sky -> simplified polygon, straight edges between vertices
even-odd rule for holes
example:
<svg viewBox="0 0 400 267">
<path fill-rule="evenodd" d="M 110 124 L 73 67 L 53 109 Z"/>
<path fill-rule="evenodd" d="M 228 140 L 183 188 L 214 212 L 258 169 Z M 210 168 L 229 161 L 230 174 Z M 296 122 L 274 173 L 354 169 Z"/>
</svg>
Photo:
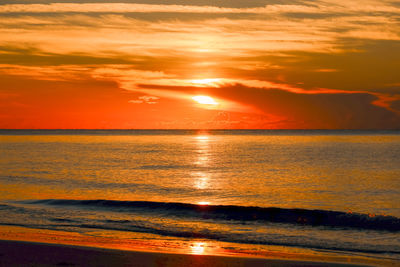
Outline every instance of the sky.
<svg viewBox="0 0 400 267">
<path fill-rule="evenodd" d="M 400 2 L 395 0 L 251 0 L 116 0 L 112 1 L 92 0 L 0 0 L 0 128 L 11 129 L 66 129 L 70 128 L 97 129 L 400 129 Z"/>
</svg>

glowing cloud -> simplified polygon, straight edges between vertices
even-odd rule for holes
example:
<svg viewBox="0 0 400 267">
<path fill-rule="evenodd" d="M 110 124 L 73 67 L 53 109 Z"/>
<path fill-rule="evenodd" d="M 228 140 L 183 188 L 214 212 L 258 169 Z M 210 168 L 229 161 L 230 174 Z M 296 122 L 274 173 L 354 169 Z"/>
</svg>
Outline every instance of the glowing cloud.
<svg viewBox="0 0 400 267">
<path fill-rule="evenodd" d="M 199 79 L 191 80 L 190 83 L 191 83 L 195 86 L 204 87 L 210 87 L 208 86 L 218 87 L 218 84 L 222 82 L 223 79 L 215 78 L 210 78 L 206 79 Z"/>
</svg>

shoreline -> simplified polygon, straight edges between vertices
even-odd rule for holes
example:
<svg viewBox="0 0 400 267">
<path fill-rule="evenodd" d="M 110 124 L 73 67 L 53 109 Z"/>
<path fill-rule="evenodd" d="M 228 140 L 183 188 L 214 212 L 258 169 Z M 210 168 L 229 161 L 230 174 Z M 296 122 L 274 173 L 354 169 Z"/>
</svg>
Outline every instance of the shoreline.
<svg viewBox="0 0 400 267">
<path fill-rule="evenodd" d="M 223 251 L 191 250 L 167 247 L 162 240 L 133 240 L 129 241 L 113 238 L 88 236 L 70 232 L 27 228 L 15 226 L 0 226 L 0 266 L 99 266 L 98 263 L 105 263 L 101 266 L 223 266 L 395 266 L 394 261 L 386 260 L 370 259 L 352 255 L 339 255 L 333 256 L 326 253 L 297 253 L 272 249 L 263 253 L 257 253 L 249 251 Z"/>
<path fill-rule="evenodd" d="M 70 245 L 23 241 L 0 240 L 0 266 L 72 266 L 150 266 L 367 266 L 369 265 L 349 264 L 331 262 L 295 260 L 263 258 L 259 257 L 251 257 L 208 255 L 197 255 L 174 253 L 151 252 L 119 250 L 115 249 Z"/>
</svg>

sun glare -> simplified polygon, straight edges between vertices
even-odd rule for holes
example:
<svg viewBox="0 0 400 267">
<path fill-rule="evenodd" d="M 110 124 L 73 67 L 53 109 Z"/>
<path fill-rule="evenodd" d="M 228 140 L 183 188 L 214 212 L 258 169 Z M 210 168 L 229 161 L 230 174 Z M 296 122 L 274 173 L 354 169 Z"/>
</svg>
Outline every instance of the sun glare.
<svg viewBox="0 0 400 267">
<path fill-rule="evenodd" d="M 197 242 L 193 243 L 190 247 L 191 249 L 191 253 L 196 255 L 200 255 L 204 254 L 205 247 L 205 243 L 203 242 Z"/>
<path fill-rule="evenodd" d="M 218 104 L 212 97 L 200 95 L 198 96 L 196 96 L 192 97 L 192 99 L 200 104 L 211 105 L 218 105 Z"/>
</svg>

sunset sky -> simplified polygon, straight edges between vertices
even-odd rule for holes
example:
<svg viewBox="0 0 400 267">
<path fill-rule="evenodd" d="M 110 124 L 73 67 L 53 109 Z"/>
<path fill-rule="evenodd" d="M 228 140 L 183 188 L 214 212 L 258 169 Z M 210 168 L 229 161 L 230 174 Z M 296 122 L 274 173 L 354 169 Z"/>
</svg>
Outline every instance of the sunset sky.
<svg viewBox="0 0 400 267">
<path fill-rule="evenodd" d="M 400 2 L 393 0 L 250 0 L 116 0 L 112 1 L 90 0 L 0 0 L 0 128 L 131 128 L 160 129 L 200 128 L 325 129 L 381 129 L 400 128 Z"/>
</svg>

